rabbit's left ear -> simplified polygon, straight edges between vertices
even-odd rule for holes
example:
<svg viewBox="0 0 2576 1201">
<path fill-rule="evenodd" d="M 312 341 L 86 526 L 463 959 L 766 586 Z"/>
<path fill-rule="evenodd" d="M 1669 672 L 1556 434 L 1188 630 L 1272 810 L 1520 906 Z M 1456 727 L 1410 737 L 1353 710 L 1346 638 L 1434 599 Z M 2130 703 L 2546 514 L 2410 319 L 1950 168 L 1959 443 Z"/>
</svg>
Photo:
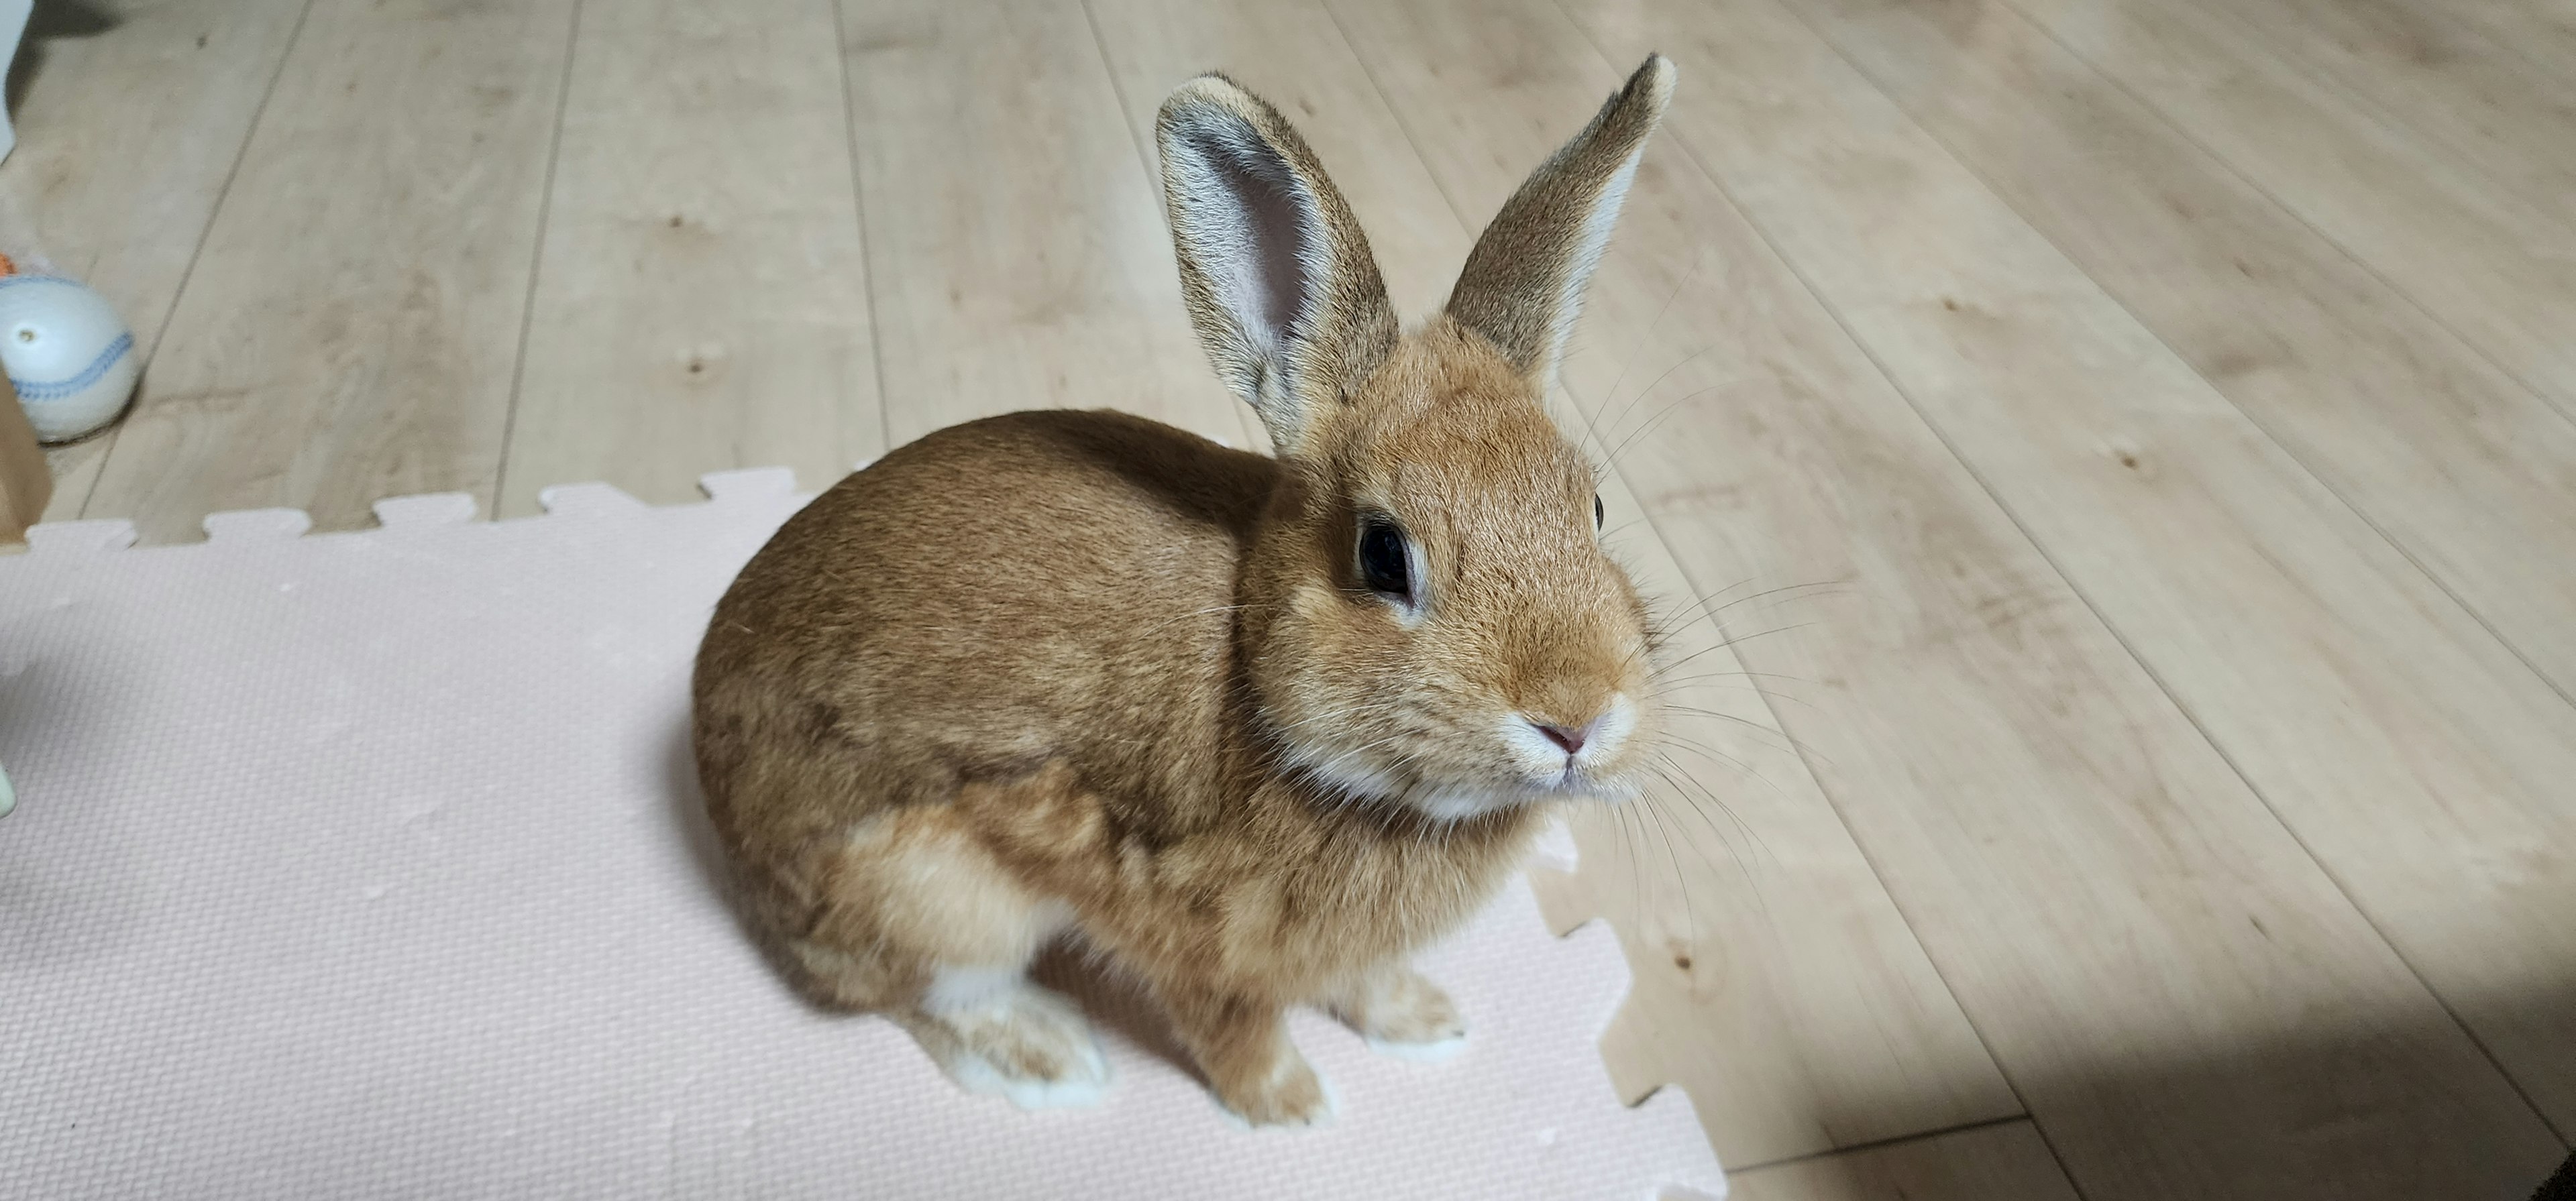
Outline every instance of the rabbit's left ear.
<svg viewBox="0 0 2576 1201">
<path fill-rule="evenodd" d="M 1584 288 L 1605 247 L 1646 144 L 1671 96 L 1677 72 L 1669 60 L 1652 54 L 1605 104 L 1588 126 L 1541 165 L 1508 200 L 1478 240 L 1448 302 L 1448 315 L 1491 340 L 1517 369 L 1544 393 L 1555 381 L 1557 366 L 1578 315 Z"/>
<path fill-rule="evenodd" d="M 1298 134 L 1271 106 L 1220 75 L 1207 75 L 1186 83 L 1167 99 L 1156 122 L 1165 198 L 1176 247 L 1184 296 L 1200 339 L 1223 380 L 1255 408 L 1280 455 L 1296 456 L 1335 407 L 1384 359 L 1397 340 L 1397 323 L 1368 244 L 1350 210 Z"/>
</svg>

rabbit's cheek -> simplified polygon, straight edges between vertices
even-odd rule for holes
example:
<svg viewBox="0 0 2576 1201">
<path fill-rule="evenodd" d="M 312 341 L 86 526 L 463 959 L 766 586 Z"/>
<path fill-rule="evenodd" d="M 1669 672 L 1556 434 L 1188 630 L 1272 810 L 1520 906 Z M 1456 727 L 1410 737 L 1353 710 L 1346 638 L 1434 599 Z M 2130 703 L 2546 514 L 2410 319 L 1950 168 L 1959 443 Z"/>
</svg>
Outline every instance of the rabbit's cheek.
<svg viewBox="0 0 2576 1201">
<path fill-rule="evenodd" d="M 1610 770 L 1623 760 L 1640 724 L 1639 707 L 1624 693 L 1616 694 L 1600 719 L 1591 738 L 1581 752 L 1575 756 L 1576 765 L 1587 773 L 1598 773 Z"/>
</svg>

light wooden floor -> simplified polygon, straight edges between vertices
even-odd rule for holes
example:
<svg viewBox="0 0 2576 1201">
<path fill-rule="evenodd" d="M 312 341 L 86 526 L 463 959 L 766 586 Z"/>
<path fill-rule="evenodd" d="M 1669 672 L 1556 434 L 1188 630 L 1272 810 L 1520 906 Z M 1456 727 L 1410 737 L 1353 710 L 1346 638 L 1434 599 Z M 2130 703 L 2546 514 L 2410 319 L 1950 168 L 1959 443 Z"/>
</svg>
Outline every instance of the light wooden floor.
<svg viewBox="0 0 2576 1201">
<path fill-rule="evenodd" d="M 1650 47 L 1681 64 L 1680 98 L 1640 174 L 1567 373 L 1566 420 L 1616 457 L 1608 500 L 1621 547 L 1662 597 L 1721 616 L 1690 629 L 1678 757 L 1689 788 L 1585 829 L 1586 873 L 1544 882 L 1552 914 L 1618 924 L 1639 985 L 1604 1047 L 1624 1090 L 1684 1085 L 1748 1199 L 2521 1198 L 2576 1135 L 2576 33 L 2566 0 L 844 0 L 119 0 L 113 29 L 47 41 L 19 68 L 21 149 L 0 168 L 0 229 L 111 296 L 151 355 L 140 407 L 116 434 L 59 452 L 56 518 L 130 516 L 151 541 L 191 540 L 206 511 L 289 504 L 350 528 L 385 494 L 465 490 L 502 515 L 532 513 L 542 485 L 602 477 L 656 502 L 687 500 L 700 471 L 785 462 L 818 487 L 855 461 L 962 417 L 1039 405 L 1118 405 L 1242 443 L 1252 429 L 1212 379 L 1186 328 L 1149 165 L 1152 110 L 1177 80 L 1221 65 L 1297 119 L 1366 221 L 1405 309 L 1436 304 L 1483 218 Z"/>
</svg>

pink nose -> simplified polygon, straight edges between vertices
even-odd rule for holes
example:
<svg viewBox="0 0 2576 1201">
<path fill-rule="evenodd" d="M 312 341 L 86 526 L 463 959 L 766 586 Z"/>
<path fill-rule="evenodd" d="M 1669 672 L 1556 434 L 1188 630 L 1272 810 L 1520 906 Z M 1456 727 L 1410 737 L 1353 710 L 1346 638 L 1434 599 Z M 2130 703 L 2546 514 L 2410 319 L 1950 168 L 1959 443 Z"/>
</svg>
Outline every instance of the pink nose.
<svg viewBox="0 0 2576 1201">
<path fill-rule="evenodd" d="M 1535 728 L 1569 755 L 1580 753 L 1591 730 L 1589 723 L 1582 729 L 1532 722 Z"/>
</svg>

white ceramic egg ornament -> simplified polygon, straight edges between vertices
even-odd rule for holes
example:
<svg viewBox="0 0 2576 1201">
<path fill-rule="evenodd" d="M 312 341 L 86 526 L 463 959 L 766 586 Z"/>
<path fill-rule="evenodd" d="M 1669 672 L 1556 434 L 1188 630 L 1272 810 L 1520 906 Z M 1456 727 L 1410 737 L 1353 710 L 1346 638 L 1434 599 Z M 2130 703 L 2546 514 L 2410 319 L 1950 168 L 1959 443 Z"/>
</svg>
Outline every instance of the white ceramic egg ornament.
<svg viewBox="0 0 2576 1201">
<path fill-rule="evenodd" d="M 131 332 L 110 305 L 96 293 L 74 281 L 45 275 L 0 275 L 0 360 L 41 442 L 71 441 L 104 426 L 121 412 L 135 387 L 138 369 Z"/>
</svg>

